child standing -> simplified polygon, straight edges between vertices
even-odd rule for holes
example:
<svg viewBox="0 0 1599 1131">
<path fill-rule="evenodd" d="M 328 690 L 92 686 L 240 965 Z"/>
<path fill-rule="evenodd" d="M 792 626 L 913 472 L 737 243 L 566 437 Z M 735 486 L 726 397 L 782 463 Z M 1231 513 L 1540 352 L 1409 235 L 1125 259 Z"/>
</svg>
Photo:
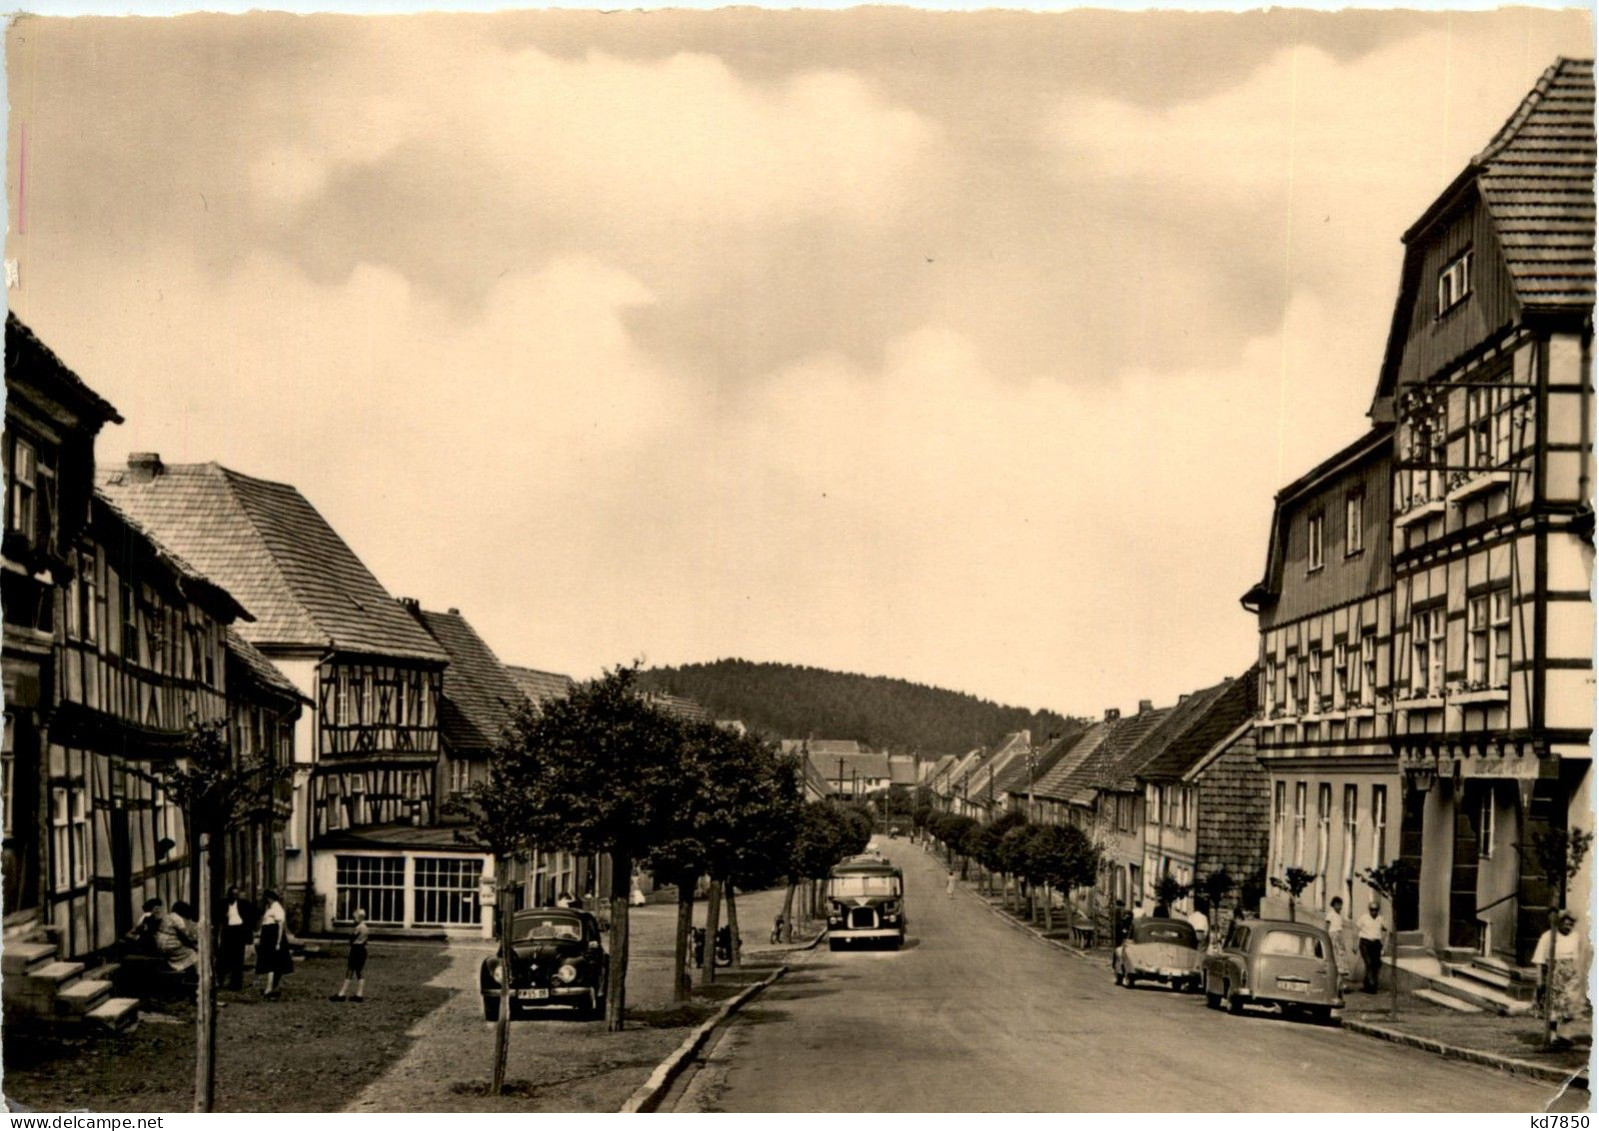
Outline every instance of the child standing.
<svg viewBox="0 0 1599 1131">
<path fill-rule="evenodd" d="M 345 1001 L 353 981 L 355 994 L 347 999 L 359 1003 L 363 1002 L 364 978 L 369 930 L 364 909 L 357 909 L 354 914 L 354 925 L 349 938 L 349 949 L 344 980 L 337 994 L 330 998 L 334 1001 Z"/>
</svg>

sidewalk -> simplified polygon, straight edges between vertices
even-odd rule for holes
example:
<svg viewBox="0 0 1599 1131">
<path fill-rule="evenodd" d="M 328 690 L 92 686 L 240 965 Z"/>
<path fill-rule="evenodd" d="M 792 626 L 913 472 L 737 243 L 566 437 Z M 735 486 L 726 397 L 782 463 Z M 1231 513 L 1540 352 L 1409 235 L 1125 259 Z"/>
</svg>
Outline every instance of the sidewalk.
<svg viewBox="0 0 1599 1131">
<path fill-rule="evenodd" d="M 1386 985 L 1379 994 L 1366 995 L 1357 988 L 1347 990 L 1343 1029 L 1347 1032 L 1407 1045 L 1443 1056 L 1555 1082 L 1571 1082 L 1586 1090 L 1591 1049 L 1587 1042 L 1553 1053 L 1542 1048 L 1543 1024 L 1539 1016 L 1502 1017 L 1491 1013 L 1461 1013 L 1401 991 L 1397 1018 L 1391 1014 L 1392 996 Z M 1089 961 L 1109 964 L 1111 947 L 1085 949 L 1074 945 L 1060 915 L 1056 930 L 1048 935 L 1024 916 L 1002 910 L 999 898 L 980 894 L 974 881 L 961 886 L 991 909 L 995 915 L 1062 950 Z"/>
</svg>

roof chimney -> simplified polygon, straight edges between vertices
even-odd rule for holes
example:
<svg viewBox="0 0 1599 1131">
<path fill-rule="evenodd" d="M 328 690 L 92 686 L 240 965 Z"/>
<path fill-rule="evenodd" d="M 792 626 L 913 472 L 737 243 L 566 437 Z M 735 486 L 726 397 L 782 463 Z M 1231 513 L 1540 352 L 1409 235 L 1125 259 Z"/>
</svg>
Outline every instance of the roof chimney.
<svg viewBox="0 0 1599 1131">
<path fill-rule="evenodd" d="M 402 597 L 397 601 L 404 608 L 413 614 L 419 612 L 419 600 L 414 598 Z"/>
<path fill-rule="evenodd" d="M 1178 705 L 1184 702 L 1190 697 L 1190 693 L 1180 693 L 1177 700 Z"/>
<path fill-rule="evenodd" d="M 146 482 L 162 474 L 164 466 L 158 452 L 131 452 L 128 457 L 128 467 L 135 482 Z"/>
<path fill-rule="evenodd" d="M 1117 721 L 1120 717 L 1121 713 L 1118 708 L 1107 708 L 1104 713 L 1104 718 L 1106 722 Z"/>
<path fill-rule="evenodd" d="M 1139 701 L 1139 714 L 1147 713 L 1152 710 L 1153 706 L 1152 700 L 1144 699 Z"/>
<path fill-rule="evenodd" d="M 460 616 L 460 610 L 455 607 L 451 607 L 447 609 L 448 615 L 456 616 Z"/>
</svg>

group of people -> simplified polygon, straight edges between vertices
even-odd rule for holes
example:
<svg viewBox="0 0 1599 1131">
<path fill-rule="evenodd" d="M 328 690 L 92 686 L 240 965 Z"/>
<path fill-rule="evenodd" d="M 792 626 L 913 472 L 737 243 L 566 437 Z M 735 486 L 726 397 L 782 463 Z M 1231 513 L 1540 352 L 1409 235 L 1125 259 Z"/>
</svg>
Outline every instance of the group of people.
<svg viewBox="0 0 1599 1131">
<path fill-rule="evenodd" d="M 255 974 L 264 976 L 263 997 L 273 1001 L 281 995 L 281 979 L 294 970 L 290 947 L 299 943 L 288 928 L 287 915 L 278 894 L 268 890 L 264 895 L 265 908 L 258 913 L 250 902 L 242 898 L 236 886 L 228 886 L 219 917 L 218 980 L 232 990 L 244 989 L 248 947 L 255 940 Z M 164 959 L 170 972 L 189 979 L 197 976 L 199 937 L 195 914 L 190 904 L 180 899 L 167 908 L 163 900 L 157 897 L 145 900 L 142 916 L 124 938 L 126 948 L 135 953 L 147 953 Z"/>
<path fill-rule="evenodd" d="M 1374 899 L 1369 903 L 1366 913 L 1357 920 L 1357 944 L 1363 971 L 1362 992 L 1372 994 L 1378 991 L 1382 959 L 1389 931 L 1386 921 L 1382 918 L 1380 903 Z M 1349 951 L 1343 897 L 1334 895 L 1324 918 L 1324 925 L 1333 943 L 1334 957 L 1341 982 L 1351 977 L 1353 966 L 1353 959 Z"/>
</svg>

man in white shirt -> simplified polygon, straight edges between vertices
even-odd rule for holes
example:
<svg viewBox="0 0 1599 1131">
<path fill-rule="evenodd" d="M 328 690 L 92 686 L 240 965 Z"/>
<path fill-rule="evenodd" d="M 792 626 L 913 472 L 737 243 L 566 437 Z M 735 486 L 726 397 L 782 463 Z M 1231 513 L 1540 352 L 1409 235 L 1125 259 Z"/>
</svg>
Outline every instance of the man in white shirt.
<svg viewBox="0 0 1599 1131">
<path fill-rule="evenodd" d="M 1196 900 L 1194 909 L 1186 918 L 1195 931 L 1199 948 L 1204 950 L 1207 946 L 1209 933 L 1209 921 L 1201 903 Z"/>
<path fill-rule="evenodd" d="M 1351 965 L 1345 934 L 1345 919 L 1343 913 L 1343 898 L 1334 895 L 1324 919 L 1324 925 L 1332 941 L 1335 959 L 1341 982 L 1351 969 Z"/>
<path fill-rule="evenodd" d="M 1374 993 L 1378 990 L 1382 954 L 1388 927 L 1381 917 L 1379 903 L 1374 900 L 1369 905 L 1368 911 L 1358 922 L 1358 944 L 1364 968 L 1363 992 Z"/>
</svg>

